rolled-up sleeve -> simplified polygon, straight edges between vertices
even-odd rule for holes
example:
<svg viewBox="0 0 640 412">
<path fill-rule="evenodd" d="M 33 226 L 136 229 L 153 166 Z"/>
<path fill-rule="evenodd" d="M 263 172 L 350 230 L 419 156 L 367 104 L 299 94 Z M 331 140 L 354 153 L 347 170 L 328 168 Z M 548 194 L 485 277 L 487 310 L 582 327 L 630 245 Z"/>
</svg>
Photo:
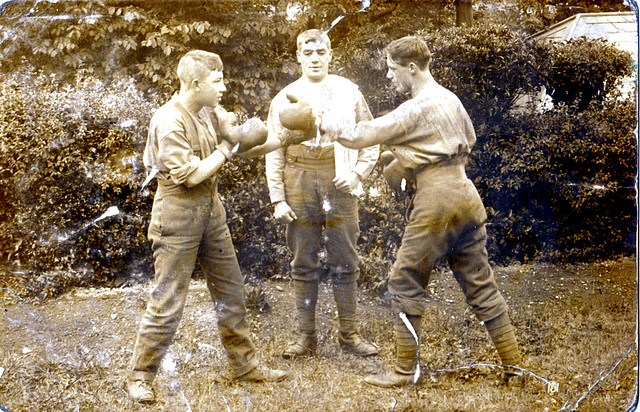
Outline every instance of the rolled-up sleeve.
<svg viewBox="0 0 640 412">
<path fill-rule="evenodd" d="M 200 164 L 201 159 L 195 154 L 184 132 L 183 130 L 173 130 L 159 137 L 158 153 L 159 161 L 163 169 L 169 172 L 172 181 L 176 184 L 184 184 L 188 176 L 196 170 Z"/>
<path fill-rule="evenodd" d="M 375 165 L 379 157 L 379 145 L 369 147 L 358 150 L 358 157 L 357 162 L 353 170 L 364 179 L 369 176 Z M 373 117 L 365 100 L 361 93 L 359 93 L 359 97 L 356 102 L 356 123 L 364 121 L 369 121 L 373 119 Z"/>
</svg>

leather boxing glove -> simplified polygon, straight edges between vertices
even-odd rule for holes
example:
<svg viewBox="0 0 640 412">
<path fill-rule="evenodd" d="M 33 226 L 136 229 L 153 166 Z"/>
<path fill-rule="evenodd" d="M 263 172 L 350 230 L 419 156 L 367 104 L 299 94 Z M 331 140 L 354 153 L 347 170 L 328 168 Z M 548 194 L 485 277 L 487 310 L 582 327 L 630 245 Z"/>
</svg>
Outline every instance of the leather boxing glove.
<svg viewBox="0 0 640 412">
<path fill-rule="evenodd" d="M 218 111 L 218 125 L 222 138 L 228 141 L 234 146 L 238 145 L 237 152 L 242 153 L 254 147 L 265 143 L 268 135 L 268 131 L 263 121 L 257 118 L 251 118 L 246 121 L 242 125 L 238 125 L 237 116 L 232 112 L 226 112 Z"/>
<path fill-rule="evenodd" d="M 242 153 L 251 149 L 254 147 L 259 146 L 265 143 L 268 135 L 268 131 L 263 121 L 258 118 L 251 118 L 236 128 L 238 129 L 239 141 L 238 152 Z"/>
<path fill-rule="evenodd" d="M 385 151 L 380 155 L 380 159 L 384 165 L 383 170 L 383 174 L 390 188 L 396 193 L 401 194 L 407 190 L 409 186 L 414 180 L 414 176 L 412 171 L 402 166 L 400 163 L 390 151 Z M 404 187 L 402 181 L 404 180 Z"/>
<path fill-rule="evenodd" d="M 307 100 L 288 93 L 286 96 L 289 101 L 289 103 L 280 111 L 279 116 L 280 123 L 286 128 L 292 130 L 299 130 L 307 132 L 307 134 L 311 134 L 315 127 L 316 117 L 310 104 Z"/>
</svg>

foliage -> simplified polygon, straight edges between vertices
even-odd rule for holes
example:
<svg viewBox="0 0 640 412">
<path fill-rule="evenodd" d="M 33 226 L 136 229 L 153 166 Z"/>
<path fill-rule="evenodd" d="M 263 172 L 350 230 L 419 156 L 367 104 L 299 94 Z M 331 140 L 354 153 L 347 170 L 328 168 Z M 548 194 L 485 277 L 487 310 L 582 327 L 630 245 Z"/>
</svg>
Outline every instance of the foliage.
<svg viewBox="0 0 640 412">
<path fill-rule="evenodd" d="M 619 80 L 624 77 L 631 76 L 634 72 L 630 55 L 620 51 L 611 44 L 604 40 L 589 40 L 584 37 L 553 45 L 554 49 L 547 64 L 550 68 L 548 74 L 549 80 L 548 85 L 549 93 L 556 102 L 560 102 L 570 105 L 576 105 L 578 110 L 584 110 L 594 100 L 602 101 L 620 86 Z"/>
<path fill-rule="evenodd" d="M 0 69 L 9 70 L 24 59 L 30 59 L 35 66 L 59 72 L 68 67 L 85 70 L 107 81 L 114 72 L 123 72 L 138 79 L 143 89 L 148 87 L 159 88 L 169 93 L 178 86 L 174 69 L 179 58 L 190 49 L 203 49 L 219 53 L 225 65 L 226 84 L 229 91 L 222 104 L 239 112 L 265 116 L 270 102 L 277 92 L 299 75 L 295 54 L 295 40 L 298 33 L 308 28 L 323 28 L 331 31 L 338 51 L 342 39 L 357 38 L 362 27 L 369 31 L 378 24 L 395 34 L 408 34 L 435 13 L 426 11 L 442 7 L 439 1 L 419 2 L 413 0 L 376 2 L 365 9 L 362 2 L 345 0 L 322 1 L 313 0 L 291 3 L 279 0 L 221 0 L 213 2 L 203 2 L 188 0 L 163 2 L 143 1 L 106 1 L 40 2 L 7 5 L 3 13 L 5 23 L 0 29 L 7 39 L 0 46 L 0 52 L 3 57 Z M 402 25 L 402 30 L 397 29 L 397 21 L 413 21 Z M 18 16 L 23 16 L 19 24 L 14 23 Z M 345 19 L 337 25 L 337 18 Z M 362 49 L 363 44 L 357 44 L 357 49 Z"/>
<path fill-rule="evenodd" d="M 433 54 L 432 72 L 437 81 L 457 95 L 469 112 L 476 128 L 485 123 L 491 123 L 499 121 L 510 112 L 515 102 L 522 94 L 534 92 L 545 84 L 546 47 L 532 39 L 511 30 L 504 25 L 492 24 L 478 24 L 471 28 L 452 28 L 422 33 Z"/>
<path fill-rule="evenodd" d="M 273 219 L 273 209 L 270 204 L 269 196 L 265 176 L 265 161 L 254 159 L 238 159 L 226 164 L 220 174 L 220 184 L 219 188 L 227 214 L 227 221 L 237 253 L 239 264 L 244 271 L 259 278 L 265 278 L 288 273 L 291 254 L 285 244 L 284 227 Z"/>
<path fill-rule="evenodd" d="M 63 290 L 66 284 L 109 281 L 135 273 L 150 274 L 152 268 L 145 234 L 153 187 L 140 191 L 144 174 L 140 159 L 151 114 L 177 87 L 173 68 L 182 52 L 197 47 L 221 53 L 228 90 L 222 105 L 244 117 L 255 115 L 265 118 L 269 102 L 276 92 L 299 75 L 295 55 L 295 35 L 306 27 L 327 27 L 334 49 L 331 71 L 351 79 L 360 86 L 375 116 L 392 109 L 405 99 L 388 86 L 383 50 L 390 40 L 413 32 L 424 37 L 433 53 L 432 71 L 436 80 L 459 95 L 474 121 L 478 138 L 468 169 L 488 207 L 491 257 L 498 260 L 538 258 L 583 260 L 632 252 L 635 223 L 633 181 L 636 154 L 634 102 L 609 98 L 617 79 L 629 73 L 629 57 L 602 42 L 580 40 L 564 45 L 541 44 L 503 24 L 481 22 L 470 28 L 453 29 L 453 10 L 448 2 L 382 1 L 366 7 L 360 1 L 301 1 L 296 8 L 284 1 L 232 2 L 145 2 L 19 2 L 7 4 L 0 14 L 5 41 L 0 44 L 2 76 L 0 126 L 0 259 L 39 277 L 33 292 Z M 219 184 L 240 263 L 244 271 L 263 278 L 287 272 L 290 255 L 284 243 L 283 226 L 273 221 L 262 160 L 237 160 L 224 166 Z M 378 282 L 386 277 L 399 244 L 411 197 L 390 195 L 378 168 L 366 183 L 369 191 L 360 206 L 363 280 Z M 547 113 L 513 112 L 515 99 L 544 87 L 554 91 L 555 108 Z M 118 213 L 96 221 L 105 212 L 115 206 Z"/>
<path fill-rule="evenodd" d="M 507 251 L 520 260 L 538 255 L 548 259 L 575 259 L 585 261 L 607 257 L 614 251 L 633 253 L 635 246 L 635 177 L 637 173 L 637 144 L 634 132 L 637 122 L 635 101 L 621 101 L 613 99 L 603 102 L 592 101 L 588 110 L 580 111 L 564 106 L 543 114 L 533 113 L 504 119 L 503 123 L 487 128 L 485 139 L 475 153 L 472 171 L 493 170 L 498 173 L 484 175 L 475 179 L 486 205 L 493 214 L 491 231 L 499 256 Z"/>
<path fill-rule="evenodd" d="M 100 282 L 140 271 L 148 254 L 145 229 L 150 208 L 150 197 L 138 192 L 143 175 L 139 153 L 144 144 L 148 115 L 153 109 L 152 102 L 142 96 L 130 80 L 124 78 L 117 86 L 118 93 L 107 93 L 102 83 L 93 79 L 79 79 L 74 87 L 59 88 L 56 77 L 32 73 L 28 69 L 16 73 L 3 81 L 0 90 L 3 110 L 0 114 L 0 240 L 2 260 L 42 277 L 42 292 L 46 295 L 65 289 L 67 283 Z M 45 278 L 58 271 L 66 272 L 68 277 L 60 277 L 50 283 Z M 100 217 L 107 211 L 115 212 L 110 216 Z"/>
</svg>

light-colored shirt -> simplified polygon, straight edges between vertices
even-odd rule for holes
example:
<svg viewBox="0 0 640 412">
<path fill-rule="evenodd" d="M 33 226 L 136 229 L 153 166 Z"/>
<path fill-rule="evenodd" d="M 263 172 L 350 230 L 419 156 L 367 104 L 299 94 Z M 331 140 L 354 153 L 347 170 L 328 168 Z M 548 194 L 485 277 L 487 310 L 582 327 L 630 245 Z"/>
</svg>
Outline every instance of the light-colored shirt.
<svg viewBox="0 0 640 412">
<path fill-rule="evenodd" d="M 476 140 L 476 135 L 470 118 L 457 96 L 453 93 L 435 82 L 433 82 L 416 96 L 408 100 L 389 113 L 369 122 L 359 123 L 353 132 L 356 140 L 361 135 L 373 135 L 381 137 L 375 141 L 383 141 L 394 154 L 404 168 L 415 169 L 463 155 L 468 155 Z"/>
<path fill-rule="evenodd" d="M 301 78 L 285 87 L 273 100 L 270 107 L 267 123 L 270 139 L 284 129 L 279 120 L 279 111 L 289 103 L 285 94 L 289 93 L 308 100 L 312 106 L 315 113 L 322 117 L 322 123 L 329 122 L 342 124 L 351 129 L 359 122 L 365 120 L 371 120 L 372 116 L 364 98 L 356 85 L 347 79 L 334 75 L 328 75 L 323 81 L 316 83 L 309 82 L 305 77 Z M 344 176 L 355 171 L 363 180 L 370 174 L 379 156 L 379 145 L 360 150 L 348 149 L 336 142 L 331 142 L 325 135 L 318 134 L 315 138 L 303 143 L 311 148 L 330 145 L 334 145 L 336 176 Z M 284 149 L 278 149 L 266 155 L 266 171 L 271 201 L 275 203 L 286 199 L 283 175 L 286 159 Z"/>
</svg>

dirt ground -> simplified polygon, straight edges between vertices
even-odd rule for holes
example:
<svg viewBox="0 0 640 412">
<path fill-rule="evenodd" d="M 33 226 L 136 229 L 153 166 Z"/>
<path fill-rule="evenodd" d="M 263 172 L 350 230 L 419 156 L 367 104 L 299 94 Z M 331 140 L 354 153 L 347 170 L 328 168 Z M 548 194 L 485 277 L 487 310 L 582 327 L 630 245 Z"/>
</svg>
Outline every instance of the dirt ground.
<svg viewBox="0 0 640 412">
<path fill-rule="evenodd" d="M 66 385 L 63 390 L 76 392 L 69 399 L 69 410 L 139 410 L 128 399 L 124 390 L 124 371 L 131 356 L 138 324 L 144 311 L 151 282 L 114 288 L 76 289 L 57 298 L 41 302 L 22 299 L 5 287 L 0 292 L 3 316 L 0 322 L 0 405 L 14 412 L 34 410 L 38 391 L 28 385 Z M 587 322 L 606 323 L 609 315 L 634 320 L 636 312 L 637 283 L 635 259 L 629 258 L 610 262 L 565 266 L 541 264 L 517 265 L 496 269 L 496 278 L 510 307 L 519 313 L 513 323 L 521 330 L 524 349 L 536 374 L 562 382 L 565 375 L 576 374 L 565 379 L 577 379 L 582 369 L 557 371 L 544 359 L 562 356 L 557 347 L 550 349 L 549 345 L 566 344 L 572 356 L 593 356 L 587 347 L 590 343 L 570 334 L 572 326 L 570 315 L 559 323 L 549 315 L 551 307 L 571 306 L 570 314 L 583 303 L 599 299 L 602 304 L 590 307 Z M 228 382 L 224 352 L 216 333 L 215 312 L 203 279 L 194 279 L 192 284 L 181 324 L 156 382 L 160 400 L 156 410 L 192 410 L 194 402 L 189 403 L 180 387 L 188 384 L 190 374 L 204 369 L 213 374 L 216 391 L 239 390 Z M 382 370 L 392 361 L 392 338 L 387 301 L 372 290 L 360 290 L 359 309 L 364 324 L 379 322 L 380 327 L 390 326 L 380 335 L 372 325 L 362 332 L 381 347 L 381 357 L 367 360 L 352 360 L 339 353 L 336 341 L 336 315 L 329 284 L 322 283 L 318 311 L 321 358 L 330 363 L 325 368 L 340 370 L 340 362 L 346 362 L 357 376 Z M 295 325 L 292 286 L 283 279 L 247 284 L 249 316 L 261 358 L 269 366 L 294 370 L 304 365 L 284 361 L 276 355 Z M 470 315 L 458 286 L 446 270 L 435 272 L 430 287 L 429 310 L 464 329 L 465 321 Z M 60 369 L 94 371 L 104 379 L 110 395 L 99 395 L 100 389 L 82 389 L 80 376 L 60 374 Z M 576 394 L 572 387 L 561 390 L 557 398 L 546 398 L 538 410 L 560 410 L 563 405 L 589 389 L 588 380 Z M 619 402 L 620 411 L 630 403 L 638 381 L 627 376 Z M 621 346 L 610 348 L 612 352 L 630 344 L 634 348 L 628 358 L 638 356 L 634 346 L 634 331 L 628 327 L 615 339 Z M 73 397 L 93 397 L 105 408 L 82 409 Z M 593 368 L 606 372 L 610 361 L 585 358 L 584 363 L 593 362 Z M 220 410 L 265 410 L 245 399 L 243 409 L 234 409 L 228 404 Z M 470 333 L 468 338 L 460 337 L 462 347 L 474 347 L 474 334 Z M 8 381 L 19 374 L 25 382 L 20 389 Z M 606 324 L 593 324 L 589 328 L 611 334 Z M 594 314 L 601 305 L 606 314 L 597 320 Z M 432 371 L 454 365 L 428 365 Z M 375 410 L 380 410 L 380 401 L 371 400 Z M 54 407 L 43 401 L 42 412 Z M 31 364 L 33 380 L 25 377 Z M 432 353 L 437 364 L 437 346 Z M 599 376 L 593 371 L 590 383 Z M 290 410 L 281 404 L 276 410 Z M 631 372 L 637 374 L 636 363 Z M 240 391 L 238 398 L 247 397 Z M 567 324 L 565 332 L 560 325 Z"/>
</svg>

